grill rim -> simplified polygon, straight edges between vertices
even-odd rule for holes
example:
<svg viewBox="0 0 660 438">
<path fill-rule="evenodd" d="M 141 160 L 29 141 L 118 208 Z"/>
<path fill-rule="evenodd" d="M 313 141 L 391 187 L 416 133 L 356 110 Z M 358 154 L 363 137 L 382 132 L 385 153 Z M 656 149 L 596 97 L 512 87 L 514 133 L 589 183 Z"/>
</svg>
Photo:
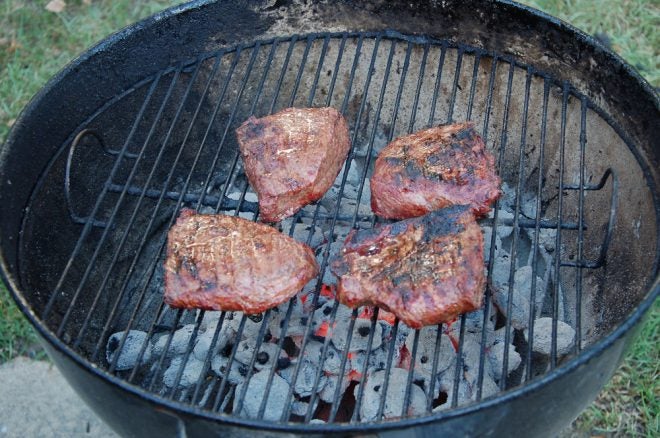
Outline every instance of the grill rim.
<svg viewBox="0 0 660 438">
<path fill-rule="evenodd" d="M 517 398 L 527 393 L 536 391 L 555 380 L 584 365 L 602 353 L 641 322 L 644 316 L 660 295 L 660 275 L 657 276 L 646 297 L 625 321 L 608 335 L 584 349 L 575 357 L 530 382 L 502 392 L 497 395 L 472 404 L 433 414 L 391 421 L 356 423 L 334 423 L 322 424 L 282 422 L 274 422 L 250 419 L 218 412 L 214 415 L 206 410 L 195 408 L 194 406 L 159 396 L 140 387 L 129 383 L 88 362 L 43 326 L 30 309 L 22 296 L 17 296 L 14 282 L 6 276 L 3 259 L 0 275 L 9 288 L 10 292 L 16 303 L 46 341 L 59 352 L 74 360 L 76 364 L 98 377 L 102 378 L 143 399 L 161 406 L 211 421 L 221 420 L 228 425 L 238 426 L 261 430 L 284 432 L 311 433 L 315 432 L 336 433 L 394 430 L 424 425 L 438 421 L 456 418 L 494 406 Z"/>
<path fill-rule="evenodd" d="M 33 312 L 14 278 L 9 274 L 11 270 L 4 253 L 0 253 L 0 275 L 18 306 L 38 332 L 50 345 L 88 371 L 148 401 L 195 416 L 215 421 L 221 420 L 227 424 L 263 430 L 306 433 L 321 432 L 343 432 L 379 430 L 393 430 L 422 425 L 445 419 L 456 418 L 510 400 L 537 389 L 583 365 L 599 355 L 640 322 L 643 316 L 660 295 L 660 276 L 657 271 L 660 258 L 660 239 L 658 239 L 655 259 L 651 267 L 651 277 L 647 293 L 635 309 L 609 334 L 588 347 L 575 357 L 538 378 L 481 402 L 439 413 L 400 420 L 374 423 L 333 423 L 322 425 L 303 423 L 280 423 L 255 420 L 219 413 L 213 414 L 193 406 L 164 398 L 128 383 L 91 364 L 58 338 Z M 130 26 L 110 36 L 81 55 L 50 80 L 23 110 L 15 127 L 9 135 L 1 154 L 4 159 L 9 148 L 5 146 L 12 144 L 23 121 L 58 82 L 91 57 L 109 48 L 125 36 L 171 16 L 212 3 L 214 0 L 199 0 L 176 6 Z M 651 85 L 620 57 L 592 37 L 562 21 L 529 7 L 507 0 L 498 0 L 497 3 L 512 7 L 558 26 L 573 37 L 599 49 L 635 81 L 637 86 L 654 98 L 655 107 L 660 109 L 660 98 Z M 646 179 L 652 193 L 657 221 L 660 217 L 660 198 L 652 178 L 648 178 L 650 164 L 646 159 L 651 157 L 645 155 L 638 149 L 632 149 L 630 139 L 615 121 L 605 119 L 628 145 L 647 177 Z M 660 236 L 660 221 L 656 225 Z"/>
</svg>

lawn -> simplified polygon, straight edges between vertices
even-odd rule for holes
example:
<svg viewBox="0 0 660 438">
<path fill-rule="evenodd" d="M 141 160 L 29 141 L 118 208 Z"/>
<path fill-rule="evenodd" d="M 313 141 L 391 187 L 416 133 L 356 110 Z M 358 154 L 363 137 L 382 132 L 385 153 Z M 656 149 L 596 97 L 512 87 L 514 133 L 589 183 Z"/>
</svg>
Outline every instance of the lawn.
<svg viewBox="0 0 660 438">
<path fill-rule="evenodd" d="M 4 139 L 19 113 L 31 97 L 54 74 L 83 50 L 110 33 L 139 19 L 178 2 L 170 0 L 68 0 L 62 12 L 57 13 L 46 10 L 47 0 L 1 0 L 0 5 L 0 143 Z M 623 365 L 596 401 L 575 422 L 569 434 L 609 436 L 657 436 L 659 429 L 659 400 L 660 356 L 659 349 L 660 305 L 656 303 L 639 339 L 632 347 Z M 660 87 L 660 5 L 657 0 L 530 0 L 523 2 L 563 19 L 592 34 L 596 35 L 636 68 L 653 86 Z M 32 330 L 14 305 L 4 287 L 0 285 L 0 364 L 20 354 L 39 355 Z"/>
</svg>

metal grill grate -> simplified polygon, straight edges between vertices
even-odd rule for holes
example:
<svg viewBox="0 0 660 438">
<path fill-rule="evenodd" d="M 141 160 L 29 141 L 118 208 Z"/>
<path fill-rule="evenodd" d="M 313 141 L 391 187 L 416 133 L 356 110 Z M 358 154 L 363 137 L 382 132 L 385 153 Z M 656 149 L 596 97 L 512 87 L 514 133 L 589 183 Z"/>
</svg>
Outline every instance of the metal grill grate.
<svg viewBox="0 0 660 438">
<path fill-rule="evenodd" d="M 62 178 L 64 204 L 76 237 L 68 260 L 57 270 L 40 318 L 75 350 L 110 373 L 163 398 L 213 412 L 242 412 L 249 384 L 238 385 L 210 371 L 219 345 L 224 344 L 228 371 L 237 365 L 246 382 L 254 375 L 261 345 L 276 339 L 277 357 L 292 347 L 287 338 L 297 297 L 276 310 L 281 317 L 280 333 L 269 332 L 275 309 L 257 317 L 221 312 L 195 382 L 181 385 L 209 312 L 173 310 L 162 304 L 162 268 L 166 233 L 183 206 L 258 219 L 258 206 L 244 175 L 232 131 L 250 114 L 261 116 L 289 106 L 336 106 L 350 122 L 353 147 L 336 187 L 336 199 L 325 199 L 277 225 L 287 234 L 300 237 L 299 229 L 309 227 L 306 243 L 311 244 L 317 227 L 324 230 L 325 241 L 316 247 L 322 271 L 308 289 L 308 322 L 297 346 L 299 359 L 289 366 L 293 383 L 304 370 L 302 357 L 311 342 L 321 342 L 320 363 L 324 363 L 333 346 L 334 322 L 343 315 L 337 302 L 330 307 L 328 335 L 319 339 L 311 322 L 324 304 L 323 281 L 337 227 L 370 228 L 379 222 L 369 210 L 367 181 L 376 152 L 393 138 L 438 123 L 474 119 L 488 147 L 496 154 L 499 173 L 510 187 L 513 215 L 502 217 L 501 200 L 481 225 L 492 229 L 487 256 L 488 284 L 484 309 L 471 316 L 482 323 L 475 331 L 464 314 L 453 326 L 437 325 L 432 341 L 431 378 L 420 386 L 416 359 L 422 346 L 420 331 L 412 331 L 405 391 L 400 417 L 409 416 L 415 386 L 424 390 L 426 414 L 446 400 L 446 409 L 459 406 L 466 365 L 477 371 L 467 402 L 477 402 L 487 395 L 484 386 L 488 368 L 489 324 L 504 330 L 500 391 L 519 385 L 555 368 L 564 358 L 580 352 L 598 318 L 598 311 L 583 311 L 598 290 L 585 290 L 585 270 L 597 272 L 603 266 L 614 225 L 617 190 L 617 177 L 610 168 L 588 167 L 587 128 L 589 121 L 608 117 L 568 83 L 559 83 L 531 66 L 517 64 L 510 57 L 461 44 L 389 33 L 317 34 L 270 40 L 209 53 L 144 80 L 99 110 L 76 132 L 60 161 L 64 171 L 45 178 Z M 340 352 L 338 379 L 331 401 L 319 401 L 318 389 L 326 375 L 320 366 L 314 372 L 310 398 L 298 397 L 290 384 L 279 420 L 343 422 L 363 421 L 360 415 L 380 311 L 366 312 L 370 322 L 363 364 L 346 393 L 341 388 L 351 362 L 350 350 L 356 322 L 364 318 L 364 308 L 352 310 Z M 552 318 L 550 355 L 545 360 L 533 351 L 535 329 L 540 236 L 543 230 L 554 232 L 553 273 L 543 286 L 551 289 L 543 314 Z M 513 314 L 517 256 L 527 250 L 532 272 L 528 298 L 528 342 L 507 316 Z M 106 349 L 110 335 L 120 333 L 115 351 L 124 351 L 131 329 L 147 333 L 137 352 L 137 364 L 150 354 L 157 337 L 164 343 L 147 368 L 139 365 L 125 371 L 118 366 L 119 353 L 107 362 Z M 403 365 L 399 343 L 403 329 L 397 320 L 391 325 L 375 421 L 384 420 L 392 370 Z M 493 278 L 497 263 L 498 229 L 511 228 L 506 305 L 496 311 L 493 304 Z M 436 396 L 444 335 L 451 334 L 456 343 L 452 385 Z M 177 331 L 186 325 L 190 328 L 170 385 L 163 383 Z M 558 321 L 570 321 L 578 336 L 569 356 L 558 351 Z M 239 342 L 249 328 L 255 346 L 248 361 L 237 361 Z M 269 406 L 267 399 L 277 372 L 274 365 L 269 372 L 256 417 L 263 418 Z M 351 166 L 358 159 L 366 164 L 357 169 L 358 184 L 350 198 L 346 193 Z M 223 327 L 238 320 L 234 344 L 223 342 Z M 468 334 L 479 341 L 477 358 L 465 355 Z M 524 359 L 510 374 L 510 350 L 515 346 Z M 588 201 L 600 209 L 592 224 L 585 216 Z M 523 230 L 533 236 L 531 249 L 522 249 Z M 291 413 L 294 399 L 307 404 L 303 412 Z"/>
</svg>

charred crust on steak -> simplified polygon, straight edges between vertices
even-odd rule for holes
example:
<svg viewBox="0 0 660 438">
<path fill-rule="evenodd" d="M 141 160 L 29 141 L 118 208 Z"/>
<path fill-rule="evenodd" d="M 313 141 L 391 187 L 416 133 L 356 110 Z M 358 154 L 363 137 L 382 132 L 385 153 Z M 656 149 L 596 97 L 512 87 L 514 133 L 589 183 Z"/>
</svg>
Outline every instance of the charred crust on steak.
<svg viewBox="0 0 660 438">
<path fill-rule="evenodd" d="M 376 305 L 393 313 L 409 326 L 415 328 L 425 325 L 448 322 L 460 314 L 477 309 L 481 306 L 485 284 L 483 253 L 483 237 L 469 205 L 460 205 L 437 210 L 421 217 L 410 219 L 368 230 L 355 230 L 349 233 L 338 257 L 331 261 L 330 269 L 338 278 L 337 294 L 339 301 L 351 307 L 362 305 Z"/>
<path fill-rule="evenodd" d="M 372 209 L 379 216 L 390 219 L 403 219 L 420 216 L 434 210 L 452 205 L 470 205 L 474 214 L 485 215 L 490 208 L 490 204 L 500 196 L 500 180 L 495 171 L 495 161 L 471 122 L 457 124 L 441 125 L 395 139 L 382 150 L 376 160 L 370 186 Z"/>
</svg>

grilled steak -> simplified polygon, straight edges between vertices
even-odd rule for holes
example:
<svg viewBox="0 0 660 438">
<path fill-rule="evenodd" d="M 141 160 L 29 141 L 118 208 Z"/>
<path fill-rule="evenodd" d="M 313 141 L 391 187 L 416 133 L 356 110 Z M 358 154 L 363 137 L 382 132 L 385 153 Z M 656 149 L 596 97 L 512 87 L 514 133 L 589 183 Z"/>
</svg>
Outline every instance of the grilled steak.
<svg viewBox="0 0 660 438">
<path fill-rule="evenodd" d="M 381 217 L 393 219 L 402 219 L 419 216 L 434 210 L 451 205 L 470 205 L 474 213 L 478 215 L 486 214 L 490 208 L 490 204 L 500 196 L 500 179 L 494 171 L 494 157 L 485 148 L 484 142 L 474 129 L 473 124 L 465 123 L 439 126 L 396 139 L 388 145 L 379 153 L 370 182 L 372 210 Z"/>
<path fill-rule="evenodd" d="M 310 248 L 268 226 L 231 216 L 198 214 L 191 210 L 184 209 L 168 233 L 167 256 L 165 263 L 165 302 L 175 308 L 197 308 L 209 310 L 242 311 L 249 314 L 259 313 L 278 305 L 290 298 L 318 273 L 318 265 Z"/>
<path fill-rule="evenodd" d="M 258 197 L 261 219 L 267 222 L 277 222 L 293 214 L 305 205 L 321 198 L 332 185 L 346 159 L 350 146 L 348 127 L 342 115 L 333 108 L 288 108 L 275 114 L 258 119 L 252 116 L 239 127 L 236 132 L 247 176 Z"/>
<path fill-rule="evenodd" d="M 339 301 L 351 307 L 367 304 L 377 305 L 393 313 L 410 327 L 415 328 L 450 321 L 460 314 L 474 310 L 481 306 L 485 284 L 482 233 L 474 218 L 469 206 L 451 206 L 420 217 L 385 225 L 376 229 L 353 231 L 348 235 L 339 256 L 331 262 L 331 270 L 339 278 L 337 293 Z"/>
</svg>

